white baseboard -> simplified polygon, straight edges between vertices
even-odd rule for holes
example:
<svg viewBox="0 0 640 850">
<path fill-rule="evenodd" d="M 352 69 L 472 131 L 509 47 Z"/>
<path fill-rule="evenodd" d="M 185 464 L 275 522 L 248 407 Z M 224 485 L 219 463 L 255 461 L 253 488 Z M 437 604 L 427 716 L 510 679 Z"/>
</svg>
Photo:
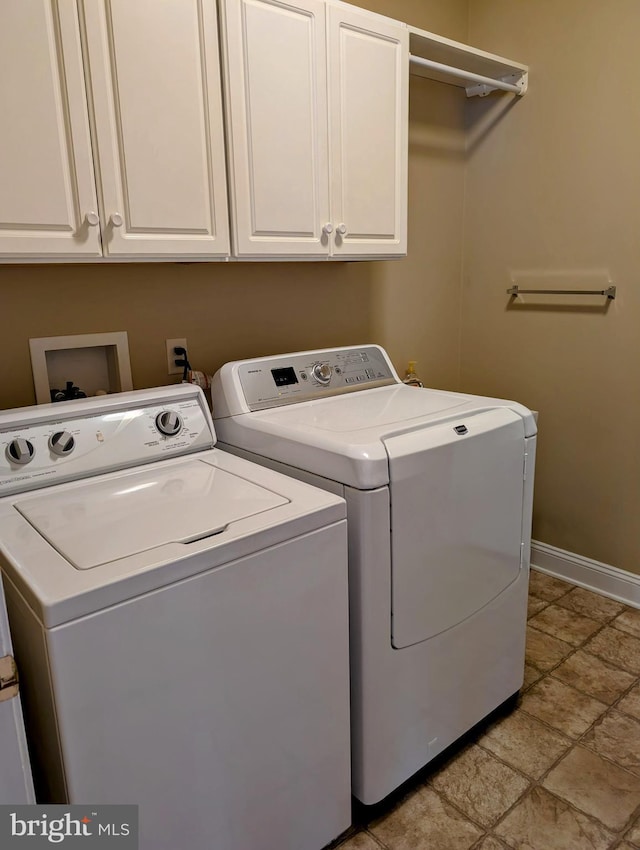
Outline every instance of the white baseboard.
<svg viewBox="0 0 640 850">
<path fill-rule="evenodd" d="M 531 547 L 531 566 L 539 571 L 601 594 L 636 608 L 640 608 L 640 576 L 618 568 L 533 540 Z"/>
</svg>

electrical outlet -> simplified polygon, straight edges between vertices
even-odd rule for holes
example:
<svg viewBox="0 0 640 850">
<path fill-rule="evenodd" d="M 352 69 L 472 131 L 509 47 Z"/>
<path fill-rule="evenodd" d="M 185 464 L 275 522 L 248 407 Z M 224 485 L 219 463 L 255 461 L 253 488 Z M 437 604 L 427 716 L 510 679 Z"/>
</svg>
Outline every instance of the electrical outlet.
<svg viewBox="0 0 640 850">
<path fill-rule="evenodd" d="M 168 375 L 179 374 L 183 373 L 183 367 L 177 366 L 174 364 L 176 359 L 182 359 L 181 356 L 177 355 L 174 350 L 177 347 L 181 347 L 187 350 L 187 340 L 183 338 L 184 339 L 166 339 L 166 345 Z"/>
</svg>

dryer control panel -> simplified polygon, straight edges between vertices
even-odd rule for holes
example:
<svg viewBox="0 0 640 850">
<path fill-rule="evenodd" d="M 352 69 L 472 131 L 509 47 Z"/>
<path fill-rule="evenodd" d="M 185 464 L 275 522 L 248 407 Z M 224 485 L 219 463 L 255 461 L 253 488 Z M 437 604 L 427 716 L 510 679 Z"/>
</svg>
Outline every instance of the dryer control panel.
<svg viewBox="0 0 640 850">
<path fill-rule="evenodd" d="M 70 480 L 77 479 L 212 448 L 215 443 L 215 434 L 205 399 L 200 389 L 191 385 L 177 385 L 170 387 L 43 405 L 0 413 L 0 497 Z"/>
<path fill-rule="evenodd" d="M 398 379 L 385 353 L 377 345 L 305 352 L 240 362 L 237 366 L 237 375 L 247 406 L 253 411 L 349 392 L 397 383 Z"/>
</svg>

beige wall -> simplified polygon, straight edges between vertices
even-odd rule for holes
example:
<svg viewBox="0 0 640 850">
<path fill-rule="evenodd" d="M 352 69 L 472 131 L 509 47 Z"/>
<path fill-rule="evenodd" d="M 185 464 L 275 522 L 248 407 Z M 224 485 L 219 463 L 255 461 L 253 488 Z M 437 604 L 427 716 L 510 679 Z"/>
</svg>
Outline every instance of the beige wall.
<svg viewBox="0 0 640 850">
<path fill-rule="evenodd" d="M 469 40 L 480 47 L 531 64 L 531 88 L 526 97 L 508 106 L 510 98 L 492 97 L 469 104 L 470 145 L 467 174 L 466 247 L 462 330 L 461 389 L 514 397 L 541 412 L 533 537 L 548 543 L 640 574 L 638 519 L 640 515 L 640 454 L 637 447 L 640 418 L 640 281 L 640 118 L 637 63 L 640 4 L 635 0 L 517 0 L 471 0 Z M 508 310 L 507 289 L 510 269 L 536 271 L 535 284 L 547 283 L 562 289 L 561 270 L 610 270 L 620 296 L 605 310 L 602 299 L 526 298 L 526 306 Z M 582 289 L 579 274 L 567 283 Z"/>
<path fill-rule="evenodd" d="M 459 384 L 459 333 L 465 153 L 464 111 L 466 100 L 463 90 L 412 76 L 410 82 L 409 175 L 409 247 L 407 259 L 397 263 L 375 264 L 372 269 L 373 281 L 371 304 L 371 338 L 387 348 L 401 376 L 409 359 L 418 360 L 417 372 L 429 387 L 457 389 Z M 433 2 L 429 0 L 356 0 L 356 4 L 458 41 L 467 41 L 468 0 Z"/>
<path fill-rule="evenodd" d="M 229 359 L 317 347 L 375 341 L 387 346 L 398 369 L 403 369 L 408 358 L 418 359 L 426 378 L 435 386 L 457 386 L 458 375 L 459 278 L 463 205 L 463 160 L 461 155 L 465 102 L 459 90 L 415 78 L 411 86 L 409 258 L 392 262 L 358 263 L 124 264 L 112 265 L 0 266 L 0 305 L 2 320 L 0 347 L 0 408 L 34 403 L 28 341 L 30 337 L 127 330 L 135 388 L 170 382 L 166 372 L 165 338 L 187 337 L 192 366 L 211 372 Z M 466 39 L 467 0 L 363 0 L 359 5 L 460 40 Z"/>
</svg>

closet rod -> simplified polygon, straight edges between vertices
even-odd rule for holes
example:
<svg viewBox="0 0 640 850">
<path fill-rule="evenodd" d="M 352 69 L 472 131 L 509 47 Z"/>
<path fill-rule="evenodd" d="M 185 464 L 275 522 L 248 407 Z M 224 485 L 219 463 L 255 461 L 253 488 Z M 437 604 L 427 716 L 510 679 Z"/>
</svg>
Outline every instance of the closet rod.
<svg viewBox="0 0 640 850">
<path fill-rule="evenodd" d="M 523 93 L 522 86 L 485 76 L 431 60 L 410 54 L 410 63 L 416 64 L 427 68 L 445 73 L 468 81 L 490 86 L 490 87 L 519 94 Z"/>
<path fill-rule="evenodd" d="M 601 290 L 551 290 L 541 289 L 531 290 L 520 289 L 518 285 L 515 285 L 507 290 L 507 294 L 515 297 L 522 294 L 568 295 L 597 295 L 604 296 L 613 301 L 616 297 L 616 285 L 609 286 L 607 289 Z"/>
</svg>

